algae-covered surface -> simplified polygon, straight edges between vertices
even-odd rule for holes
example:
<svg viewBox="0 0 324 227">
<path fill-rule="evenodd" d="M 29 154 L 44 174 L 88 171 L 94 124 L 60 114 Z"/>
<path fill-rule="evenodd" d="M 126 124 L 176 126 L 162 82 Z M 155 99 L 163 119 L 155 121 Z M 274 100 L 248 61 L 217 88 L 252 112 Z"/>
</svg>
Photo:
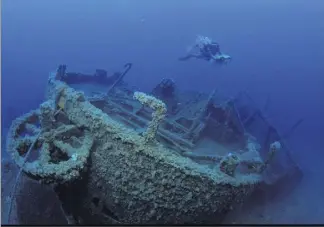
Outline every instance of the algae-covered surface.
<svg viewBox="0 0 324 227">
<path fill-rule="evenodd" d="M 171 223 L 175 224 L 194 223 L 219 223 L 234 204 L 240 204 L 251 194 L 261 181 L 260 175 L 256 173 L 238 174 L 234 177 L 222 172 L 217 165 L 213 167 L 202 165 L 164 146 L 154 139 L 157 127 L 148 127 L 147 132 L 142 135 L 116 121 L 86 100 L 83 93 L 78 92 L 61 82 L 50 79 L 48 93 L 49 100 L 41 105 L 40 109 L 17 119 L 12 125 L 8 138 L 8 148 L 17 164 L 32 178 L 52 186 L 61 202 L 63 212 L 66 217 L 72 217 L 74 223 L 81 224 L 107 224 L 111 223 L 142 224 Z M 159 124 L 159 113 L 163 117 L 165 111 L 158 108 L 164 108 L 162 104 L 152 104 L 159 101 L 148 96 L 148 102 L 144 93 L 140 93 L 140 101 L 151 106 L 156 112 L 150 124 Z M 35 144 L 41 148 L 31 152 L 39 152 L 39 155 L 25 163 L 23 159 L 28 147 L 33 139 L 37 141 Z M 30 130 L 39 136 L 29 135 L 24 132 Z M 56 107 L 56 101 L 59 110 L 51 109 Z"/>
</svg>

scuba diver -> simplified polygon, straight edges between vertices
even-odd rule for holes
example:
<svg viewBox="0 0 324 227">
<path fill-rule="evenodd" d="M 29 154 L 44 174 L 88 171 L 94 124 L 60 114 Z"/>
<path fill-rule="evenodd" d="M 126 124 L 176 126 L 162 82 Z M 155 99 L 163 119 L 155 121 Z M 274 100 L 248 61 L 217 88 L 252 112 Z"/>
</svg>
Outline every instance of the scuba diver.
<svg viewBox="0 0 324 227">
<path fill-rule="evenodd" d="M 202 59 L 210 62 L 223 63 L 227 63 L 231 60 L 231 56 L 224 54 L 220 51 L 220 47 L 218 43 L 214 41 L 207 37 L 201 36 L 197 36 L 197 38 L 195 44 L 191 47 L 186 56 L 182 57 L 181 57 L 177 60 L 184 61 L 188 60 L 192 58 Z"/>
</svg>

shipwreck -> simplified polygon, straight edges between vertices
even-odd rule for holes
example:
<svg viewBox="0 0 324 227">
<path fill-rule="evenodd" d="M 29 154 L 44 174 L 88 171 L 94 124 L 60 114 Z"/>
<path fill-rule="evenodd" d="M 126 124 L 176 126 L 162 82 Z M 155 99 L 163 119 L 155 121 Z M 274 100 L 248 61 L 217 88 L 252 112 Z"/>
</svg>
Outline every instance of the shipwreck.
<svg viewBox="0 0 324 227">
<path fill-rule="evenodd" d="M 12 124 L 7 139 L 7 150 L 21 170 L 29 178 L 53 188 L 59 200 L 64 214 L 70 224 L 196 224 L 219 223 L 227 212 L 236 204 L 242 203 L 260 187 L 273 187 L 289 181 L 298 181 L 302 174 L 281 134 L 264 118 L 261 111 L 253 105 L 250 96 L 244 92 L 233 98 L 223 97 L 216 89 L 208 94 L 191 91 L 180 91 L 172 79 L 164 79 L 148 94 L 136 90 L 122 80 L 132 67 L 130 63 L 125 65 L 124 70 L 108 77 L 106 70 L 96 70 L 93 75 L 72 72 L 68 72 L 66 65 L 60 65 L 56 71 L 50 74 L 46 91 L 46 101 L 40 107 L 16 119 Z"/>
</svg>

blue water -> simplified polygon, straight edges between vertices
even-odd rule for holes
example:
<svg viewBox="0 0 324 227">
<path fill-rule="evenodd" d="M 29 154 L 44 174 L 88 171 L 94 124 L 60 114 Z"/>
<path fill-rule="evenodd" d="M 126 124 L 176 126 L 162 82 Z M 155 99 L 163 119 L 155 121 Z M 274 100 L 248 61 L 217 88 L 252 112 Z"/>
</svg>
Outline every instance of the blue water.
<svg viewBox="0 0 324 227">
<path fill-rule="evenodd" d="M 172 77 L 180 88 L 209 92 L 215 88 L 230 96 L 241 90 L 248 90 L 258 104 L 264 105 L 268 96 L 272 99 L 267 114 L 270 121 L 284 132 L 300 118 L 306 119 L 290 138 L 288 142 L 294 152 L 294 157 L 306 173 L 300 196 L 322 195 L 306 199 L 282 219 L 288 223 L 298 216 L 304 215 L 304 222 L 324 222 L 324 210 L 318 210 L 324 203 L 324 198 L 320 191 L 324 191 L 323 170 L 324 151 L 323 147 L 324 123 L 324 44 L 324 2 L 320 0 L 305 1 L 299 0 L 263 0 L 227 1 L 205 0 L 179 0 L 175 1 L 149 0 L 97 0 L 93 1 L 65 0 L 2 0 L 2 17 L 2 138 L 13 119 L 30 110 L 37 108 L 44 99 L 46 85 L 49 72 L 56 69 L 59 63 L 67 64 L 70 71 L 93 73 L 96 68 L 104 68 L 110 73 L 120 70 L 125 63 L 132 62 L 134 67 L 125 80 L 143 91 L 150 91 L 163 77 Z M 181 62 L 177 60 L 195 40 L 197 34 L 207 36 L 219 42 L 222 50 L 234 58 L 227 66 L 218 67 L 201 60 L 191 60 L 187 62 Z M 3 158 L 7 155 L 2 148 Z"/>
</svg>

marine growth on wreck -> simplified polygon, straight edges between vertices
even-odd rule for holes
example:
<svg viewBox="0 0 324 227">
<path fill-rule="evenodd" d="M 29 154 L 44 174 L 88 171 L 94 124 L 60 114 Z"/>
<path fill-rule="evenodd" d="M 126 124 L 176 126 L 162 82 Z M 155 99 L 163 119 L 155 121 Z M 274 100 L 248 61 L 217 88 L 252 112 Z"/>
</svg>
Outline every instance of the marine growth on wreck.
<svg viewBox="0 0 324 227">
<path fill-rule="evenodd" d="M 7 139 L 7 148 L 15 162 L 28 177 L 53 188 L 61 204 L 64 215 L 70 224 L 192 224 L 219 223 L 224 215 L 236 204 L 243 203 L 264 180 L 264 175 L 270 168 L 275 156 L 284 150 L 279 138 L 268 139 L 264 145 L 248 130 L 249 116 L 243 117 L 243 112 L 238 110 L 236 99 L 227 99 L 219 101 L 220 94 L 215 90 L 208 94 L 194 92 L 180 93 L 172 79 L 165 79 L 148 94 L 133 89 L 122 79 L 131 68 L 131 64 L 126 64 L 123 72 L 110 76 L 103 70 L 97 70 L 94 75 L 67 72 L 65 65 L 59 66 L 58 70 L 50 74 L 46 94 L 47 100 L 36 109 L 16 119 L 12 124 Z"/>
</svg>

